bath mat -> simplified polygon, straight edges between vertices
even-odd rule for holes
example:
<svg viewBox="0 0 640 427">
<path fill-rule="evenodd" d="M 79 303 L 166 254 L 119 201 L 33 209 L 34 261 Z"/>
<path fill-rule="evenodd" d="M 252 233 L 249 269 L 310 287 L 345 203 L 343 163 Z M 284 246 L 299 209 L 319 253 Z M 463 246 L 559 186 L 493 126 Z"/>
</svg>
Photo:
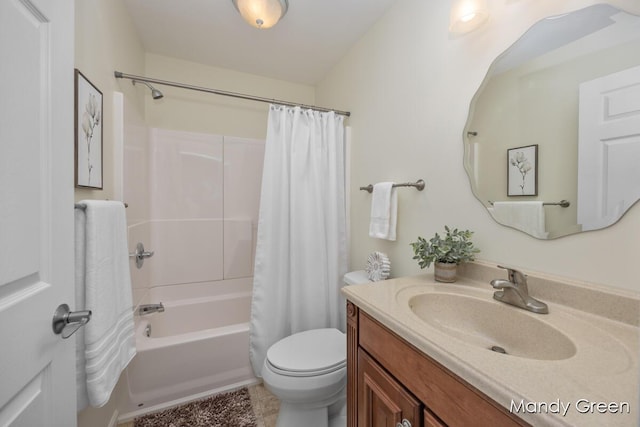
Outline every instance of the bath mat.
<svg viewBox="0 0 640 427">
<path fill-rule="evenodd" d="M 218 395 L 141 417 L 134 420 L 134 427 L 257 427 L 256 417 L 253 412 L 249 393 L 246 387 L 239 390 Z"/>
</svg>

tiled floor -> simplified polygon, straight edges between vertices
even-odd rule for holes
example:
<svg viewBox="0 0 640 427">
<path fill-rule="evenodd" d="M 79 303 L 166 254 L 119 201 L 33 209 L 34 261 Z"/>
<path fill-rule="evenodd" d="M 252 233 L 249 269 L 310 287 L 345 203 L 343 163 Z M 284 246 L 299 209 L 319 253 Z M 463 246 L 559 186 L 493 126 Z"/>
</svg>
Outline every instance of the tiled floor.
<svg viewBox="0 0 640 427">
<path fill-rule="evenodd" d="M 279 400 L 265 388 L 262 384 L 259 384 L 254 386 L 248 387 L 249 394 L 251 399 L 253 410 L 257 420 L 257 427 L 275 427 L 277 417 L 279 409 Z M 128 422 L 126 423 L 118 424 L 118 427 L 134 427 L 134 422 Z"/>
<path fill-rule="evenodd" d="M 279 400 L 265 388 L 263 384 L 259 384 L 248 388 L 254 412 L 256 416 L 258 427 L 275 427 L 277 417 L 279 409 Z"/>
</svg>

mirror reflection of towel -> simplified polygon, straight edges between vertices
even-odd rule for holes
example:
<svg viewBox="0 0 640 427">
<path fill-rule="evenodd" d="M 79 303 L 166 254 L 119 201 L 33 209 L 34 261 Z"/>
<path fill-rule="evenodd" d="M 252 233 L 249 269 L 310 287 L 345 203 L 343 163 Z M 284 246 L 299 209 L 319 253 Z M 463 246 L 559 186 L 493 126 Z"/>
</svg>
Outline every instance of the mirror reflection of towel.
<svg viewBox="0 0 640 427">
<path fill-rule="evenodd" d="M 546 239 L 548 235 L 545 224 L 545 213 L 542 201 L 526 201 L 521 202 L 494 202 L 493 208 L 488 209 L 495 220 L 504 225 L 510 226 L 527 233 L 537 238 Z"/>
<path fill-rule="evenodd" d="M 396 237 L 397 211 L 397 194 L 393 186 L 394 182 L 382 182 L 374 185 L 372 194 L 371 211 L 369 234 L 371 237 L 395 241 Z"/>
</svg>

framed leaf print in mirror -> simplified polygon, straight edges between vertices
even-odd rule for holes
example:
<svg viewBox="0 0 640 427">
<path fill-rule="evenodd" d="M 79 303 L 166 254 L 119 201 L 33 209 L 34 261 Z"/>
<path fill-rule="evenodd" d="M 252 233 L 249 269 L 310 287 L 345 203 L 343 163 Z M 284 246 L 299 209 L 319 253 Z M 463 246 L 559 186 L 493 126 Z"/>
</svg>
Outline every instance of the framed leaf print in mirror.
<svg viewBox="0 0 640 427">
<path fill-rule="evenodd" d="M 507 149 L 507 156 L 508 160 L 507 169 L 507 194 L 509 197 L 516 196 L 537 196 L 538 192 L 538 145 L 527 146 Z"/>
</svg>

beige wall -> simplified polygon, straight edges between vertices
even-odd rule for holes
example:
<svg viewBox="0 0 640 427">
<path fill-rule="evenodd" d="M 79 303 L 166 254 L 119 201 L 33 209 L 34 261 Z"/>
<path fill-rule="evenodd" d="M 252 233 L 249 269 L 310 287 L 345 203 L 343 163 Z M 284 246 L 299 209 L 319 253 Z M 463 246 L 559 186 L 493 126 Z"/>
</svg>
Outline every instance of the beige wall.
<svg viewBox="0 0 640 427">
<path fill-rule="evenodd" d="M 146 93 L 146 121 L 148 126 L 166 129 L 190 131 L 249 138 L 265 139 L 266 135 L 268 104 L 165 86 L 156 85 L 165 95 L 164 99 L 154 100 Z M 197 86 L 258 96 L 308 104 L 314 104 L 314 87 L 219 68 L 153 54 L 146 54 L 146 75 L 149 77 Z"/>
<path fill-rule="evenodd" d="M 128 80 L 115 79 L 113 74 L 115 70 L 133 74 L 144 74 L 144 52 L 123 0 L 83 0 L 75 2 L 75 24 L 76 28 L 75 45 L 75 65 L 103 94 L 103 190 L 76 189 L 75 194 L 76 200 L 85 199 L 113 199 L 114 189 L 114 140 L 112 107 L 114 91 L 123 92 L 142 112 L 144 107 L 141 97 L 138 97 L 135 89 Z"/>
<path fill-rule="evenodd" d="M 122 0 L 83 0 L 75 2 L 75 25 L 76 29 L 75 56 L 75 65 L 103 94 L 103 190 L 75 189 L 75 200 L 88 199 L 114 199 L 114 139 L 112 105 L 114 91 L 123 92 L 133 105 L 143 112 L 144 105 L 129 81 L 116 80 L 113 75 L 114 70 L 137 74 L 144 74 L 144 51 Z M 115 421 L 116 409 L 126 390 L 126 382 L 121 378 L 108 403 L 103 408 L 90 408 L 78 413 L 78 427 L 94 427 L 107 426 Z"/>
<path fill-rule="evenodd" d="M 353 128 L 352 165 L 351 178 L 352 188 L 381 181 L 412 181 L 423 177 L 427 187 L 422 193 L 411 189 L 399 189 L 398 241 L 390 242 L 368 238 L 368 224 L 371 196 L 367 192 L 351 191 L 351 268 L 362 268 L 369 252 L 379 250 L 390 254 L 393 276 L 417 274 L 420 270 L 413 258 L 409 244 L 419 236 L 430 237 L 446 224 L 475 231 L 474 240 L 482 250 L 480 259 L 519 267 L 527 271 L 537 271 L 640 291 L 640 283 L 632 267 L 640 250 L 640 207 L 636 204 L 616 225 L 604 230 L 579 234 L 549 241 L 540 241 L 494 222 L 481 203 L 473 196 L 463 165 L 462 131 L 466 121 L 470 101 L 482 81 L 491 62 L 536 21 L 546 16 L 563 13 L 597 3 L 587 0 L 559 2 L 554 0 L 490 1 L 491 18 L 483 27 L 464 36 L 456 37 L 448 35 L 449 2 L 428 2 L 421 0 L 403 0 L 395 3 L 389 11 L 351 50 L 318 86 L 316 96 L 318 104 L 349 110 L 353 113 L 348 122 Z M 612 2 L 637 14 L 640 7 L 634 0 Z"/>
</svg>

